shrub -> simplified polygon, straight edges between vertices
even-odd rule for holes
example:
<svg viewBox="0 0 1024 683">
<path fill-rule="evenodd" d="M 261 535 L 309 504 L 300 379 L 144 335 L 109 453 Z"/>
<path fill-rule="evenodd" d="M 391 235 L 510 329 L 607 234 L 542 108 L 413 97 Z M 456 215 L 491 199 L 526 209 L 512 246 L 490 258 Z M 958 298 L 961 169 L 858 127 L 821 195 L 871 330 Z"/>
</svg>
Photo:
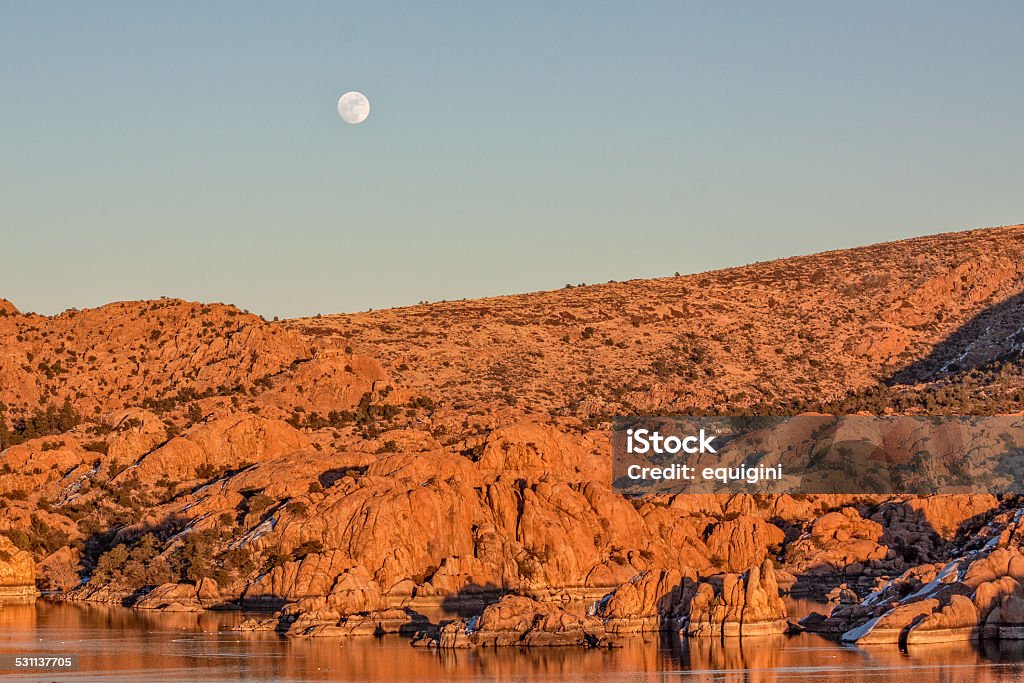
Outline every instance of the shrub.
<svg viewBox="0 0 1024 683">
<path fill-rule="evenodd" d="M 263 493 L 258 493 L 248 498 L 246 502 L 247 511 L 251 514 L 260 515 L 276 503 L 275 499 Z"/>
<path fill-rule="evenodd" d="M 205 463 L 195 468 L 195 474 L 197 479 L 206 480 L 211 479 L 218 474 L 218 468 L 210 463 Z"/>
<path fill-rule="evenodd" d="M 88 442 L 83 444 L 83 448 L 87 451 L 99 453 L 104 455 L 108 454 L 109 448 L 109 444 L 104 441 L 95 441 L 93 442 Z"/>
<path fill-rule="evenodd" d="M 0 406 L 0 451 L 28 440 L 45 436 L 57 435 L 68 431 L 78 425 L 82 419 L 80 415 L 73 407 L 70 400 L 66 398 L 60 408 L 50 405 L 45 410 L 39 411 L 28 417 L 16 418 L 9 427 L 5 418 L 6 406 Z"/>
</svg>

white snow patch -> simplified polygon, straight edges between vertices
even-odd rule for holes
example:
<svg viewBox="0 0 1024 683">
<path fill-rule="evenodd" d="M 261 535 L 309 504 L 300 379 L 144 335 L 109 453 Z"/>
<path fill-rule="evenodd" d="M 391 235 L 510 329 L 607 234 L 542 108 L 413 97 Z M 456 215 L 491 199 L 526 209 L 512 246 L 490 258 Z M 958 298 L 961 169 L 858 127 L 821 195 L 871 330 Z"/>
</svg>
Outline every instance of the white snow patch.
<svg viewBox="0 0 1024 683">
<path fill-rule="evenodd" d="M 249 543 L 271 532 L 276 527 L 276 519 L 272 516 L 247 533 L 233 546 L 236 547 L 244 547 Z"/>
<path fill-rule="evenodd" d="M 914 601 L 919 598 L 923 598 L 935 592 L 944 585 L 944 579 L 948 577 L 951 573 L 958 570 L 962 559 L 956 559 L 947 564 L 936 576 L 933 580 L 926 584 L 914 593 L 902 600 L 902 604 L 906 604 Z M 958 572 L 958 579 L 961 578 Z"/>
<path fill-rule="evenodd" d="M 880 616 L 871 619 L 863 624 L 852 629 L 844 633 L 840 639 L 844 642 L 855 642 L 865 635 L 870 632 L 882 617 Z"/>
<path fill-rule="evenodd" d="M 607 594 L 592 604 L 587 611 L 587 616 L 596 616 L 603 613 L 605 607 L 614 594 L 614 591 Z"/>
<path fill-rule="evenodd" d="M 862 602 L 862 605 L 866 606 L 870 606 L 874 605 L 885 591 L 893 585 L 893 580 L 889 580 L 882 586 L 868 595 Z"/>
</svg>

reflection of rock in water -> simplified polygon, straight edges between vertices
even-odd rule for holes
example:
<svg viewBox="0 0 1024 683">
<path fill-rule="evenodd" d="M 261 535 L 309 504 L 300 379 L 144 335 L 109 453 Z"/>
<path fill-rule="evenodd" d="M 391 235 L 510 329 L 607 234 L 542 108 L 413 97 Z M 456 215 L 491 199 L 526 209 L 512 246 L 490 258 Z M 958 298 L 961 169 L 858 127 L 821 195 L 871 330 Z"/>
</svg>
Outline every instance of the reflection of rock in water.
<svg viewBox="0 0 1024 683">
<path fill-rule="evenodd" d="M 950 642 L 931 644 L 902 651 L 897 648 L 871 648 L 865 651 L 865 657 L 872 666 L 889 668 L 906 671 L 911 670 L 915 667 L 964 667 L 971 664 L 979 665 L 983 662 L 979 644 L 970 642 Z M 971 669 L 970 680 L 975 683 L 988 680 L 1020 680 L 1015 676 L 1009 679 L 999 677 L 987 678 L 979 669 Z"/>
<path fill-rule="evenodd" d="M 21 601 L 17 602 L 5 602 L 0 605 L 0 632 L 6 635 L 14 629 L 30 629 L 37 626 L 40 609 L 34 602 Z"/>
<path fill-rule="evenodd" d="M 393 636 L 347 639 L 343 648 L 333 639 L 287 639 L 272 634 L 224 632 L 223 627 L 240 622 L 246 615 L 222 612 L 199 614 L 145 614 L 115 606 L 90 607 L 43 603 L 0 610 L 0 631 L 14 643 L 35 643 L 60 631 L 63 639 L 73 639 L 84 676 L 101 676 L 110 683 L 181 679 L 183 671 L 196 680 L 349 680 L 380 681 L 407 680 L 577 680 L 650 682 L 683 679 L 711 683 L 788 683 L 804 680 L 820 683 L 945 683 L 967 679 L 974 683 L 1005 683 L 1019 679 L 1019 668 L 992 668 L 992 662 L 1020 662 L 1021 649 L 987 647 L 982 653 L 964 642 L 951 647 L 931 646 L 904 656 L 895 648 L 870 653 L 842 647 L 812 634 L 731 639 L 697 639 L 683 642 L 676 633 L 624 638 L 620 650 L 579 650 L 571 648 L 504 648 L 436 653 L 411 649 L 408 639 Z"/>
<path fill-rule="evenodd" d="M 774 669 L 784 665 L 787 637 L 782 635 L 769 635 L 750 638 L 724 640 L 716 638 L 703 638 L 687 639 L 683 646 L 688 667 L 695 670 L 718 671 L 762 669 Z M 774 680 L 774 673 L 771 679 L 744 678 L 743 680 Z"/>
<path fill-rule="evenodd" d="M 1024 663 L 1024 640 L 1006 640 L 1002 641 L 990 640 L 985 640 L 976 646 L 979 650 L 981 655 L 986 659 L 1001 663 Z"/>
</svg>

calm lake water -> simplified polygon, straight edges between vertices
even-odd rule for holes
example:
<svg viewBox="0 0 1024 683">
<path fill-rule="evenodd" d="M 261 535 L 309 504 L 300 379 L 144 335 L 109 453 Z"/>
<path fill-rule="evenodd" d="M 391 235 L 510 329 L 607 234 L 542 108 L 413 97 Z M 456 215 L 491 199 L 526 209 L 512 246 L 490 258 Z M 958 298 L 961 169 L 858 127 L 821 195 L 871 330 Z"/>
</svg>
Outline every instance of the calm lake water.
<svg viewBox="0 0 1024 683">
<path fill-rule="evenodd" d="M 108 683 L 159 681 L 383 681 L 457 681 L 464 680 L 523 681 L 661 681 L 761 683 L 805 681 L 823 683 L 872 683 L 969 681 L 983 683 L 1024 680 L 1024 644 L 930 646 L 901 654 L 895 646 L 864 651 L 845 647 L 812 635 L 735 640 L 730 642 L 688 641 L 670 637 L 629 638 L 622 649 L 582 651 L 573 649 L 515 649 L 435 653 L 412 648 L 406 639 L 395 637 L 347 639 L 285 639 L 272 634 L 224 631 L 244 618 L 238 613 L 149 614 L 119 607 L 58 604 L 41 601 L 31 605 L 7 605 L 0 609 L 0 655 L 53 653 L 80 655 L 80 670 L 68 673 L 0 674 L 4 681 L 102 681 Z"/>
</svg>

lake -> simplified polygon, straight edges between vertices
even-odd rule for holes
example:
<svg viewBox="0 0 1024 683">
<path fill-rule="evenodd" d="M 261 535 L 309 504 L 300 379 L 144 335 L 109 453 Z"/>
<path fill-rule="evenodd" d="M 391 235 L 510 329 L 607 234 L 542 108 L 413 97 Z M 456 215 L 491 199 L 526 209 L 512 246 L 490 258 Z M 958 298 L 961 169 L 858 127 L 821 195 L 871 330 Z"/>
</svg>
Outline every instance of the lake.
<svg viewBox="0 0 1024 683">
<path fill-rule="evenodd" d="M 161 681 L 371 681 L 396 680 L 421 681 L 497 680 L 534 681 L 663 681 L 761 683 L 800 681 L 823 683 L 870 683 L 970 681 L 980 683 L 1024 680 L 1024 643 L 932 646 L 901 653 L 895 646 L 865 650 L 845 647 L 811 634 L 727 641 L 683 640 L 671 635 L 628 638 L 622 648 L 609 650 L 543 649 L 507 649 L 436 653 L 412 648 L 407 640 L 398 636 L 352 639 L 285 639 L 273 634 L 225 631 L 248 616 L 230 612 L 191 614 L 146 613 L 121 607 L 37 602 L 0 607 L 0 654 L 77 654 L 80 658 L 77 672 L 1 673 L 5 681 L 102 681 L 106 683 Z"/>
</svg>

